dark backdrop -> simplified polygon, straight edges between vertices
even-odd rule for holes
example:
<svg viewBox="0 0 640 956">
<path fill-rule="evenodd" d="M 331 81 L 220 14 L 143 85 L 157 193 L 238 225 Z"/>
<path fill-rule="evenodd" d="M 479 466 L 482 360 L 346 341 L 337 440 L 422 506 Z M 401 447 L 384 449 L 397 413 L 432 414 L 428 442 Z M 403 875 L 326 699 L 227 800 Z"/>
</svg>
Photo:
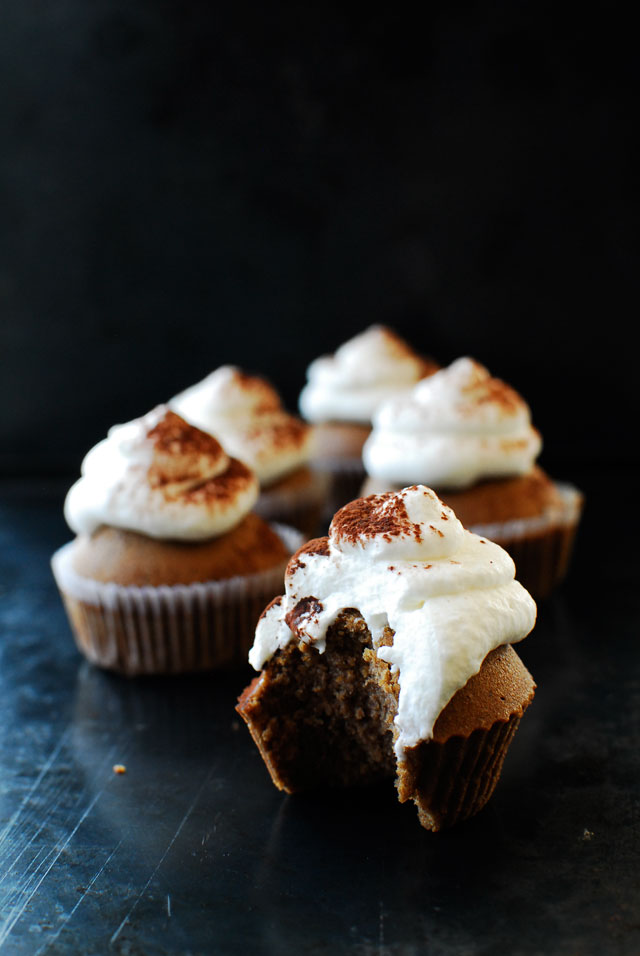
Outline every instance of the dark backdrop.
<svg viewBox="0 0 640 956">
<path fill-rule="evenodd" d="M 113 423 L 139 415 L 225 361 L 269 376 L 293 408 L 309 361 L 374 322 L 386 322 L 443 363 L 469 353 L 522 391 L 545 438 L 543 463 L 570 478 L 572 469 L 604 461 L 636 462 L 639 455 L 627 429 L 635 411 L 637 351 L 630 348 L 636 227 L 631 211 L 631 135 L 637 108 L 634 33 L 610 5 L 591 15 L 547 2 L 423 6 L 424 24 L 407 7 L 353 13 L 337 5 L 216 4 L 197 0 L 3 0 L 0 36 L 0 346 L 2 355 L 0 465 L 4 473 L 76 473 L 81 456 Z"/>
</svg>

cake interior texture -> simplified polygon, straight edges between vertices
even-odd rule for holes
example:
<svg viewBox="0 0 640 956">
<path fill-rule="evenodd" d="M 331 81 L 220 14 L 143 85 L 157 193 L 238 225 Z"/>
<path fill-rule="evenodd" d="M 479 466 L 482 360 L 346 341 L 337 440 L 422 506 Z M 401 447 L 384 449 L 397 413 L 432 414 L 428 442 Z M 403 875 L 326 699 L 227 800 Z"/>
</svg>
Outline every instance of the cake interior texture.
<svg viewBox="0 0 640 956">
<path fill-rule="evenodd" d="M 403 752 L 402 760 L 397 758 L 394 748 L 399 688 L 398 677 L 373 651 L 370 632 L 357 609 L 345 609 L 327 631 L 326 649 L 322 654 L 312 645 L 293 642 L 276 652 L 240 698 L 237 710 L 246 722 L 276 786 L 290 793 L 316 788 L 367 786 L 394 777 L 400 801 L 414 800 L 421 824 L 428 829 L 438 830 L 476 813 L 488 800 L 497 782 L 506 750 L 536 686 L 512 647 L 500 647 L 487 656 L 480 670 L 449 702 L 435 724 L 433 738 Z M 382 642 L 393 643 L 393 631 L 387 628 Z"/>
</svg>

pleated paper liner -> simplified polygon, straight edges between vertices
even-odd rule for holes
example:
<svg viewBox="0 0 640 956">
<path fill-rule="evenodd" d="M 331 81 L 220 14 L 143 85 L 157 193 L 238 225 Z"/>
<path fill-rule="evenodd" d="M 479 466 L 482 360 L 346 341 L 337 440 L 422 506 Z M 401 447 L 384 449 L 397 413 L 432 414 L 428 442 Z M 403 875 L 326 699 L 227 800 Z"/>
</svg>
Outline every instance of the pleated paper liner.
<svg viewBox="0 0 640 956">
<path fill-rule="evenodd" d="M 436 721 L 433 738 L 406 750 L 398 765 L 397 786 L 400 802 L 411 800 L 416 804 L 421 825 L 433 831 L 447 828 L 478 813 L 490 798 L 499 779 L 506 754 L 524 712 L 534 698 L 535 682 L 512 647 L 502 646 L 491 652 L 484 661 L 482 667 L 452 699 Z"/>
<path fill-rule="evenodd" d="M 72 567 L 74 542 L 69 542 L 52 556 L 52 570 L 62 597 L 79 650 L 95 665 L 130 676 L 158 674 L 176 674 L 220 668 L 234 668 L 244 666 L 253 641 L 256 623 L 266 604 L 281 592 L 286 561 L 280 562 L 271 569 L 225 580 L 202 582 L 185 585 L 133 587 L 95 581 L 78 575 Z M 304 542 L 298 529 L 274 525 L 290 554 Z"/>
<path fill-rule="evenodd" d="M 520 716 L 514 716 L 506 722 L 498 722 L 489 730 L 476 730 L 467 738 L 455 736 L 444 743 L 433 741 L 421 748 L 420 769 L 414 786 L 409 788 L 398 785 L 399 797 L 402 803 L 411 798 L 416 805 L 421 826 L 434 831 L 450 827 L 478 813 L 490 798 L 498 782 L 507 751 L 520 721 Z"/>
</svg>

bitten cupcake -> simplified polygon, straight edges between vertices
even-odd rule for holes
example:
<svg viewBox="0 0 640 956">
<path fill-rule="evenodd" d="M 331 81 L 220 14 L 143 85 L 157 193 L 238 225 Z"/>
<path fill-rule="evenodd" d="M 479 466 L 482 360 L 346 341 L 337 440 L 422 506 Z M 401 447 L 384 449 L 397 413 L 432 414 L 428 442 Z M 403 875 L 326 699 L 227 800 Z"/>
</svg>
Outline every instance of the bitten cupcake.
<svg viewBox="0 0 640 956">
<path fill-rule="evenodd" d="M 247 466 L 227 454 L 217 440 L 189 424 L 165 406 L 159 406 L 142 418 L 111 428 L 107 437 L 92 449 L 83 460 L 81 477 L 71 488 L 65 500 L 65 518 L 77 537 L 54 554 L 51 564 L 79 650 L 94 664 L 129 675 L 175 673 L 243 665 L 262 606 L 277 592 L 286 561 L 303 539 L 297 531 L 281 526 L 273 527 L 251 511 L 258 494 L 258 479 Z"/>
<path fill-rule="evenodd" d="M 327 511 L 329 519 L 339 507 L 358 495 L 363 478 L 362 447 L 370 432 L 373 415 L 382 402 L 411 388 L 417 381 L 433 373 L 439 367 L 433 360 L 419 355 L 391 329 L 375 324 L 340 346 L 334 354 L 320 357 L 313 361 L 307 370 L 307 381 L 299 397 L 300 411 L 305 420 L 313 424 L 314 436 L 313 467 L 330 475 L 332 492 Z"/>
<path fill-rule="evenodd" d="M 417 486 L 352 501 L 334 516 L 328 537 L 306 543 L 290 561 L 285 576 L 285 594 L 269 604 L 258 624 L 249 662 L 261 672 L 243 693 L 236 708 L 246 722 L 276 786 L 290 793 L 315 787 L 364 785 L 395 777 L 400 802 L 414 801 L 422 826 L 436 831 L 478 813 L 495 789 L 507 748 L 535 689 L 532 678 L 510 645 L 523 639 L 534 626 L 537 611 L 531 596 L 514 578 L 514 561 L 497 545 L 464 529 L 452 511 L 428 487 Z"/>
<path fill-rule="evenodd" d="M 260 492 L 253 510 L 268 520 L 282 522 L 294 526 L 310 537 L 318 533 L 328 488 L 327 477 L 311 469 L 309 464 L 312 452 L 312 432 L 310 426 L 285 410 L 277 391 L 262 377 L 251 375 L 234 366 L 226 365 L 218 368 L 201 381 L 177 395 L 168 403 L 171 408 L 192 424 L 217 438 L 228 452 L 247 464 L 256 473 L 260 486 Z"/>
<path fill-rule="evenodd" d="M 513 388 L 490 375 L 487 369 L 469 357 L 462 357 L 414 387 L 409 393 L 386 402 L 377 412 L 372 432 L 363 449 L 363 461 L 368 476 L 362 487 L 363 495 L 393 490 L 414 482 L 428 483 L 455 512 L 465 526 L 505 547 L 515 560 L 519 579 L 538 599 L 546 596 L 565 576 L 584 498 L 574 486 L 554 481 L 536 464 L 542 445 L 541 434 L 532 426 L 529 406 Z"/>
</svg>

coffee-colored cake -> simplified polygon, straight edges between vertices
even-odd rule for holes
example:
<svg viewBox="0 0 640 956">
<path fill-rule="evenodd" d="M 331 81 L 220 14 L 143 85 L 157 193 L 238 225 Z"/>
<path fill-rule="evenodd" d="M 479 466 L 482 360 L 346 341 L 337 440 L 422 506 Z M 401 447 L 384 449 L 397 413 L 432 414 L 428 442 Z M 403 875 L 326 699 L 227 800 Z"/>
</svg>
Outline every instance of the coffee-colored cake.
<svg viewBox="0 0 640 956">
<path fill-rule="evenodd" d="M 247 466 L 228 456 L 216 439 L 190 425 L 163 405 L 142 418 L 111 429 L 107 438 L 90 451 L 83 462 L 82 477 L 68 492 L 64 516 L 77 537 L 53 555 L 52 566 L 79 649 L 96 665 L 129 675 L 171 673 L 243 665 L 263 604 L 277 592 L 285 564 L 302 537 L 291 528 L 270 525 L 251 510 L 258 493 L 258 480 Z"/>
<path fill-rule="evenodd" d="M 250 513 L 243 518 L 237 526 L 221 536 L 200 541 L 160 540 L 132 531 L 103 525 L 90 536 L 79 536 L 74 552 L 72 566 L 79 575 L 98 581 L 115 583 L 122 586 L 169 586 L 203 581 L 222 580 L 269 570 L 287 560 L 290 555 L 282 539 L 275 530 L 256 514 Z"/>
<path fill-rule="evenodd" d="M 292 558 L 286 571 L 286 593 L 270 602 L 259 623 L 249 661 L 261 672 L 240 697 L 237 708 L 249 728 L 276 786 L 290 793 L 315 787 L 364 785 L 395 777 L 400 802 L 415 801 L 422 825 L 435 831 L 479 812 L 495 788 L 509 744 L 536 687 L 510 643 L 527 635 L 535 622 L 535 603 L 514 578 L 513 562 L 501 548 L 464 530 L 452 512 L 427 488 L 417 487 L 351 502 L 334 517 L 329 536 L 306 543 Z"/>
</svg>

